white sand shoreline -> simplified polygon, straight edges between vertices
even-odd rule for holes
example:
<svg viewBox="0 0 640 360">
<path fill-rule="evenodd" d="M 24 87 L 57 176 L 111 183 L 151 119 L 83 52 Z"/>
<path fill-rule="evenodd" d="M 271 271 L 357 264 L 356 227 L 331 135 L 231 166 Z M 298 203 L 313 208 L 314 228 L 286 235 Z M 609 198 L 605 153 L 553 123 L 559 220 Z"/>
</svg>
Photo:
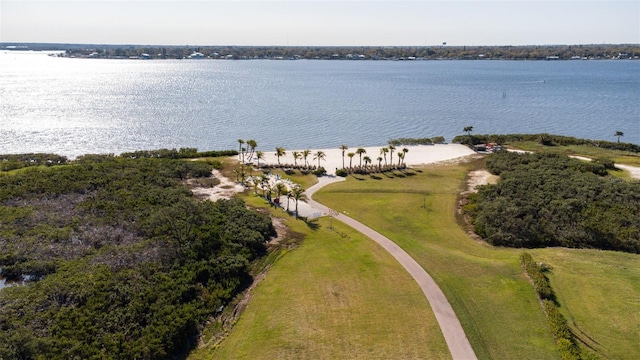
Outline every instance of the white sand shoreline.
<svg viewBox="0 0 640 360">
<path fill-rule="evenodd" d="M 437 144 L 435 145 L 422 145 L 398 146 L 393 154 L 393 163 L 397 165 L 398 161 L 397 154 L 404 148 L 409 150 L 405 156 L 404 163 L 408 166 L 416 166 L 450 160 L 474 154 L 476 153 L 465 145 L 457 144 Z M 319 151 L 323 151 L 326 156 L 325 160 L 321 160 L 320 165 L 326 169 L 328 174 L 335 174 L 335 171 L 343 167 L 343 163 L 342 150 L 338 147 L 329 149 L 310 149 L 311 153 L 307 159 L 310 166 L 318 166 L 318 159 L 314 160 L 314 155 Z M 372 165 L 378 165 L 377 157 L 383 157 L 380 153 L 381 148 L 386 146 L 366 146 L 368 147 L 361 147 L 367 151 L 361 157 L 369 156 L 372 161 Z M 259 149 L 265 153 L 265 159 L 260 161 L 261 164 L 277 164 L 278 160 L 275 149 L 269 150 Z M 285 155 L 280 157 L 280 164 L 295 164 L 292 153 L 295 151 L 302 153 L 303 150 L 294 149 L 290 150 L 285 148 Z M 355 153 L 358 148 L 350 148 L 345 151 L 344 161 L 345 167 L 349 167 L 350 158 L 346 154 L 351 152 Z M 353 158 L 352 163 L 354 167 L 360 165 L 360 157 L 357 153 Z M 297 160 L 298 165 L 304 164 L 304 159 Z M 387 154 L 387 163 L 390 163 L 391 154 Z M 382 164 L 386 164 L 383 159 Z"/>
</svg>

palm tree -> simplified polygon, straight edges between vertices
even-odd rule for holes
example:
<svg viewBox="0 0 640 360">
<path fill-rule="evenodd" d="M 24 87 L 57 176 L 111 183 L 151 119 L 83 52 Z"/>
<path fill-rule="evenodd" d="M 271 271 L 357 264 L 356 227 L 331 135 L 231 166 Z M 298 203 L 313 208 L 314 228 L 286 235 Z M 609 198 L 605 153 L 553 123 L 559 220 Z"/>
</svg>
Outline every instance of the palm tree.
<svg viewBox="0 0 640 360">
<path fill-rule="evenodd" d="M 305 166 L 309 167 L 307 159 L 310 154 L 311 154 L 311 150 L 307 149 L 302 152 L 302 156 L 305 162 Z"/>
<path fill-rule="evenodd" d="M 265 187 L 266 191 L 266 199 L 270 202 L 272 202 L 272 195 L 274 191 L 274 187 L 269 183 L 267 183 Z"/>
<path fill-rule="evenodd" d="M 345 159 L 344 160 L 345 154 L 345 152 L 348 148 L 348 146 L 344 145 L 344 144 L 340 146 L 341 152 L 342 150 L 342 154 L 343 170 L 345 167 L 344 161 Z"/>
<path fill-rule="evenodd" d="M 383 159 L 383 158 L 379 156 L 377 159 L 378 163 L 379 163 L 378 165 L 378 169 L 380 172 L 381 168 L 381 163 Z"/>
<path fill-rule="evenodd" d="M 402 149 L 403 154 L 404 152 L 403 159 L 403 164 L 404 162 L 406 157 L 406 153 L 410 152 L 409 151 L 409 149 L 405 147 L 405 148 Z"/>
<path fill-rule="evenodd" d="M 393 153 L 396 148 L 395 146 L 390 144 L 388 147 L 388 148 L 390 152 L 390 161 L 389 161 L 392 165 L 393 163 Z"/>
<path fill-rule="evenodd" d="M 473 130 L 473 126 L 467 126 L 463 128 L 463 131 L 468 133 L 469 139 L 469 145 L 473 145 L 472 142 L 471 137 L 471 133 Z"/>
<path fill-rule="evenodd" d="M 286 187 L 283 183 L 279 182 L 278 182 L 275 187 L 276 197 L 278 199 L 284 194 L 286 193 L 287 189 Z"/>
<path fill-rule="evenodd" d="M 616 131 L 614 135 L 615 136 L 617 137 L 617 141 L 619 144 L 620 140 L 620 137 L 625 135 L 624 134 L 622 131 Z"/>
<path fill-rule="evenodd" d="M 268 187 L 270 178 L 269 177 L 267 174 L 262 174 L 260 180 L 262 191 L 262 195 L 265 196 L 265 189 Z"/>
<path fill-rule="evenodd" d="M 285 148 L 281 147 L 276 147 L 276 152 L 275 154 L 277 158 L 278 164 L 280 164 L 280 157 L 286 155 Z"/>
<path fill-rule="evenodd" d="M 314 154 L 314 158 L 312 159 L 316 160 L 317 158 L 318 162 L 318 168 L 321 168 L 320 161 L 326 159 L 326 154 L 322 151 L 319 150 Z"/>
<path fill-rule="evenodd" d="M 239 172 L 241 183 L 242 184 L 244 185 L 246 176 L 246 170 L 245 172 L 246 166 L 243 162 L 241 165 L 240 163 L 240 168 Z"/>
<path fill-rule="evenodd" d="M 289 212 L 290 199 L 293 197 L 292 190 L 287 190 L 285 194 L 287 198 L 287 203 L 286 212 Z"/>
<path fill-rule="evenodd" d="M 359 156 L 360 160 L 360 165 L 359 165 L 361 168 L 362 164 L 362 155 L 366 153 L 366 150 L 363 148 L 358 148 L 356 151 L 356 152 Z"/>
<path fill-rule="evenodd" d="M 365 156 L 363 159 L 365 163 L 365 168 L 369 163 L 370 165 L 372 161 L 370 157 L 369 156 Z"/>
<path fill-rule="evenodd" d="M 294 161 L 294 166 L 298 167 L 297 166 L 297 160 L 301 158 L 302 156 L 302 154 L 301 153 L 297 151 L 293 151 L 292 154 Z"/>
<path fill-rule="evenodd" d="M 352 160 L 355 155 L 355 153 L 351 152 L 350 151 L 347 155 L 350 159 L 350 168 L 352 168 Z"/>
<path fill-rule="evenodd" d="M 258 169 L 260 166 L 259 161 L 262 160 L 264 160 L 265 156 L 264 152 L 262 151 L 257 151 L 256 154 L 257 163 Z"/>
<path fill-rule="evenodd" d="M 402 164 L 405 154 L 406 153 L 400 152 L 397 154 L 398 158 L 398 166 L 400 166 Z"/>
<path fill-rule="evenodd" d="M 261 179 L 257 177 L 254 177 L 252 180 L 253 185 L 254 189 L 254 193 L 257 195 L 258 194 L 257 191 L 258 185 L 260 185 L 261 181 Z"/>
<path fill-rule="evenodd" d="M 295 200 L 295 215 L 297 219 L 298 217 L 298 201 L 306 199 L 306 196 L 303 189 L 299 186 L 296 186 L 292 188 L 291 193 L 292 198 Z"/>
<path fill-rule="evenodd" d="M 246 143 L 251 152 L 248 157 L 251 160 L 254 154 L 255 150 L 257 146 L 257 142 L 254 140 L 247 140 L 247 142 Z"/>
<path fill-rule="evenodd" d="M 386 147 L 382 147 L 384 148 L 381 148 L 380 153 L 384 157 L 385 165 L 387 165 L 386 155 L 389 151 L 390 150 Z"/>
<path fill-rule="evenodd" d="M 243 158 L 243 154 L 244 156 L 242 149 L 243 151 L 242 146 L 245 142 L 243 139 L 238 139 L 239 147 L 239 159 Z"/>
</svg>

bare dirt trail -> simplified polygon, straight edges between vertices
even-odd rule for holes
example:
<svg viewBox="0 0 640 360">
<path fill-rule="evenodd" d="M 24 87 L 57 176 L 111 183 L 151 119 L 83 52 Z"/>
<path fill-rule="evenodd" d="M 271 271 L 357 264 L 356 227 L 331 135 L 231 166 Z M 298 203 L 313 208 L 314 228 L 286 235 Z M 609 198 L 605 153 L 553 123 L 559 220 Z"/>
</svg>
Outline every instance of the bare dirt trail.
<svg viewBox="0 0 640 360">
<path fill-rule="evenodd" d="M 453 309 L 439 287 L 427 272 L 399 246 L 389 239 L 381 234 L 361 223 L 343 214 L 337 212 L 313 200 L 312 195 L 320 188 L 330 183 L 345 179 L 337 177 L 332 178 L 326 177 L 321 177 L 318 183 L 306 190 L 308 204 L 321 211 L 326 215 L 330 215 L 364 234 L 379 244 L 397 260 L 409 273 L 419 285 L 431 306 L 442 332 L 453 359 L 458 360 L 473 360 L 477 358 Z"/>
</svg>

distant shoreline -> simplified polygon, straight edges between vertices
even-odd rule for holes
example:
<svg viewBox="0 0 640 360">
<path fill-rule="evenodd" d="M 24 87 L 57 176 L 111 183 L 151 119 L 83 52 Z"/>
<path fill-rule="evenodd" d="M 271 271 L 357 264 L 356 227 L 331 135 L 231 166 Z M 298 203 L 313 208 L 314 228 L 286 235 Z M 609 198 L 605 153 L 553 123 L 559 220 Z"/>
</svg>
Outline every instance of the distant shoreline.
<svg viewBox="0 0 640 360">
<path fill-rule="evenodd" d="M 384 61 L 441 60 L 605 60 L 640 59 L 640 44 L 534 45 L 455 46 L 446 45 L 404 46 L 242 46 L 220 45 L 178 45 L 81 44 L 45 43 L 20 43 L 0 42 L 0 50 L 11 51 L 64 51 L 66 57 L 116 59 L 174 59 L 271 60 L 346 60 L 361 61 L 380 60 Z"/>
</svg>

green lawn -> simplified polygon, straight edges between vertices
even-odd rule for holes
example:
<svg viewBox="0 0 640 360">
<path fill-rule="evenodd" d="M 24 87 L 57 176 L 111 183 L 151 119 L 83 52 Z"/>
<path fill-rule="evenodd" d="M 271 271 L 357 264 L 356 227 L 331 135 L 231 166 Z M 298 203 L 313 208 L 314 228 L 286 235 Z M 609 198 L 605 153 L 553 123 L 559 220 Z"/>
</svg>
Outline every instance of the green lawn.
<svg viewBox="0 0 640 360">
<path fill-rule="evenodd" d="M 333 229 L 329 229 L 329 219 L 320 220 L 318 230 L 312 230 L 302 221 L 288 220 L 290 228 L 307 234 L 301 246 L 278 260 L 266 277 L 255 289 L 249 305 L 226 339 L 217 348 L 205 347 L 193 353 L 190 359 L 449 359 L 450 355 L 434 316 L 422 292 L 408 274 L 394 259 L 375 243 L 337 221 L 333 221 Z"/>
<path fill-rule="evenodd" d="M 378 180 L 363 176 L 360 181 L 350 178 L 347 182 L 330 185 L 317 193 L 316 199 L 367 224 L 396 242 L 424 267 L 442 288 L 455 310 L 478 357 L 482 359 L 550 359 L 559 357 L 553 339 L 531 286 L 524 277 L 518 261 L 519 249 L 495 249 L 470 239 L 456 222 L 455 217 L 457 195 L 462 187 L 468 169 L 460 164 L 425 168 L 411 176 L 390 178 L 383 176 Z"/>
<path fill-rule="evenodd" d="M 632 254 L 607 251 L 565 249 L 554 248 L 531 251 L 535 261 L 541 261 L 551 266 L 551 270 L 548 274 L 562 311 L 577 337 L 587 344 L 605 359 L 638 359 L 640 355 L 640 256 Z"/>
</svg>

